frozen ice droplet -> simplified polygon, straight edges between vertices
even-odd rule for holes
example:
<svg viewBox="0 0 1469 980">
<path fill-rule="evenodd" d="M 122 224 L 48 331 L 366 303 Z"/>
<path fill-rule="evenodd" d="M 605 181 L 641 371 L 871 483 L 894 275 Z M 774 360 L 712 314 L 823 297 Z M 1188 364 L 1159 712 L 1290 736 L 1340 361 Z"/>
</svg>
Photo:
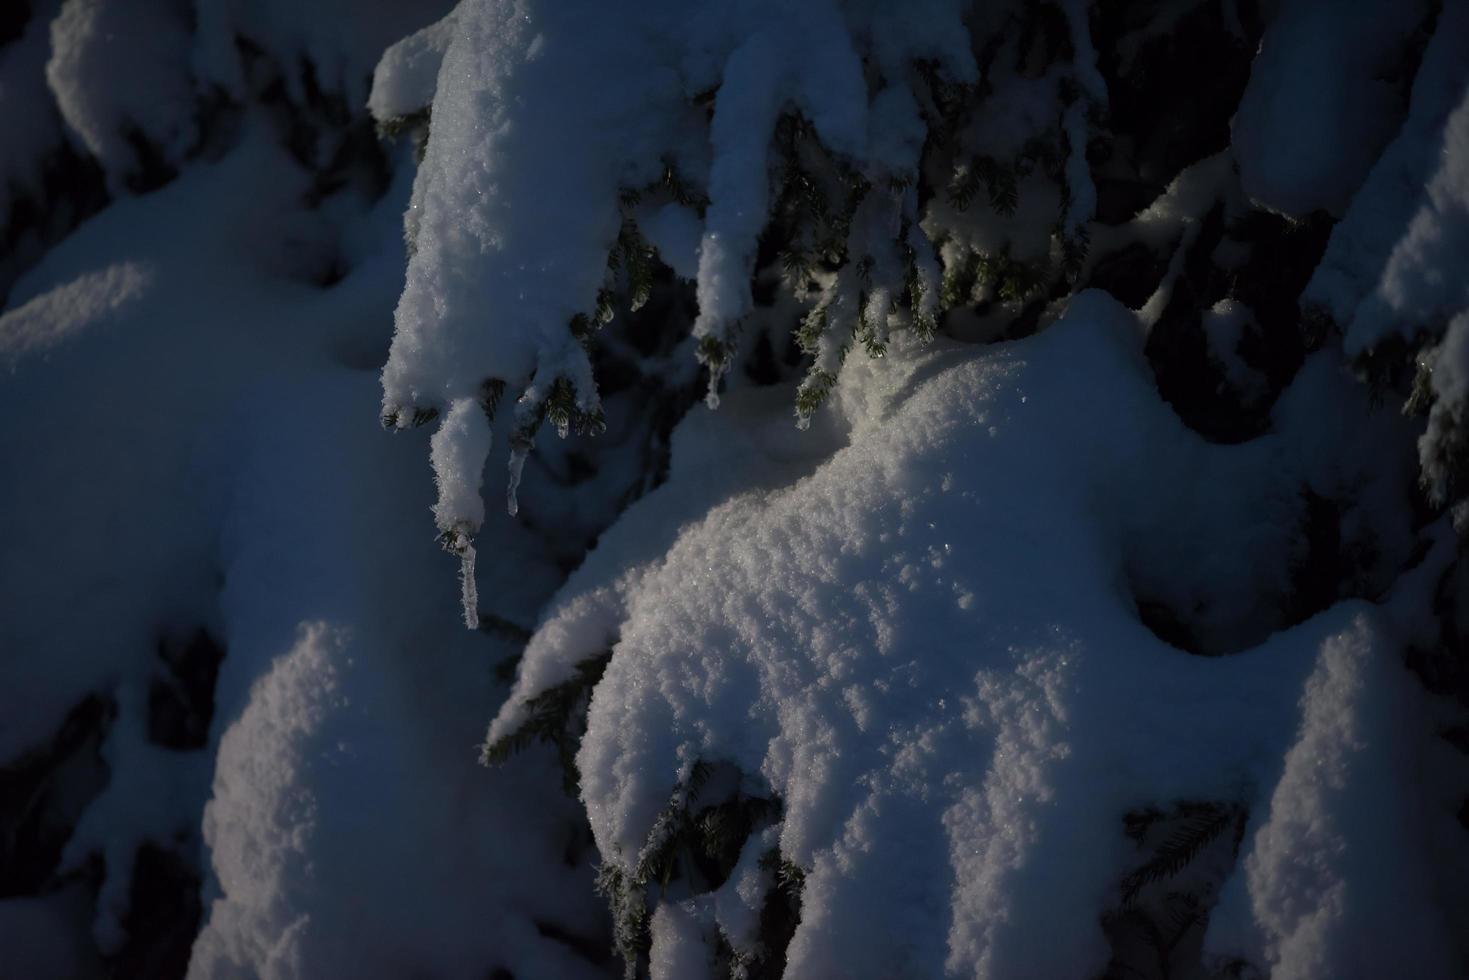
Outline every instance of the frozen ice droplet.
<svg viewBox="0 0 1469 980">
<path fill-rule="evenodd" d="M 528 454 L 527 450 L 520 448 L 514 448 L 511 453 L 508 464 L 509 474 L 507 486 L 507 512 L 512 517 L 518 515 L 518 489 L 521 481 L 524 464 Z"/>
</svg>

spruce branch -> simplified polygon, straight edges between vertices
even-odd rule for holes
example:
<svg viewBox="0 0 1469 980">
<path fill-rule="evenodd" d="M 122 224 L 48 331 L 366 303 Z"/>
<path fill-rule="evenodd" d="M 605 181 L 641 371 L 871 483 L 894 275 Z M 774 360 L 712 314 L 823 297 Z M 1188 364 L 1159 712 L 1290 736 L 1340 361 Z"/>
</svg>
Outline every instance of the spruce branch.
<svg viewBox="0 0 1469 980">
<path fill-rule="evenodd" d="M 1197 858 L 1204 849 L 1228 831 L 1233 830 L 1237 837 L 1242 834 L 1247 812 L 1240 804 L 1225 802 L 1180 803 L 1176 824 L 1148 861 L 1124 877 L 1122 884 L 1123 906 L 1133 905 L 1143 887 L 1149 884 L 1174 877 Z"/>
<path fill-rule="evenodd" d="M 594 688 L 600 681 L 611 658 L 611 649 L 578 662 L 568 679 L 526 700 L 527 719 L 512 732 L 482 746 L 479 760 L 485 765 L 500 765 L 535 742 L 548 743 L 556 749 L 563 776 L 563 788 L 573 799 L 579 795 L 579 773 L 575 764 L 575 757 L 585 726 L 585 711 Z"/>
</svg>

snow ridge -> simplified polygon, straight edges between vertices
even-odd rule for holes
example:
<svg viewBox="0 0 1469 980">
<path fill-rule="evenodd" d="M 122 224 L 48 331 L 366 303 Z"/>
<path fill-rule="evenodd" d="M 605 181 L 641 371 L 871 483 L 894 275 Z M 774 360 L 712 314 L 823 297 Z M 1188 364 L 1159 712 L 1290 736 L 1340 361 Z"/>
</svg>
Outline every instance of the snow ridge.
<svg viewBox="0 0 1469 980">
<path fill-rule="evenodd" d="M 1415 705 L 1420 694 L 1395 661 L 1395 642 L 1364 607 L 1340 607 L 1224 661 L 1190 657 L 1147 632 L 1118 582 L 1150 527 L 1191 525 L 1193 546 L 1214 556 L 1208 571 L 1186 556 L 1147 555 L 1155 574 L 1237 581 L 1291 548 L 1271 499 L 1319 466 L 1354 468 L 1347 435 L 1317 460 L 1293 447 L 1321 444 L 1314 421 L 1281 414 L 1282 433 L 1243 452 L 1203 444 L 1159 402 L 1140 352 L 1137 318 L 1108 297 L 1084 293 L 1046 334 L 989 352 L 897 350 L 878 367 L 844 369 L 833 397 L 851 429 L 849 444 L 796 483 L 729 496 L 644 562 L 616 549 L 575 576 L 530 645 L 512 698 L 490 728 L 493 741 L 522 723 L 525 700 L 560 680 L 579 657 L 612 641 L 612 659 L 593 695 L 578 760 L 584 799 L 602 857 L 631 875 L 662 832 L 693 762 L 726 762 L 783 801 L 783 816 L 773 829 L 781 856 L 805 870 L 800 923 L 787 951 L 788 976 L 1079 976 L 1102 969 L 1108 952 L 1097 915 L 1127 865 L 1115 815 L 1149 800 L 1228 799 L 1252 807 L 1276 785 L 1276 801 L 1296 795 L 1297 767 L 1276 768 L 1291 746 L 1352 705 L 1358 685 L 1379 684 Z M 1257 831 L 1244 887 L 1253 921 L 1313 962 L 1338 963 L 1360 928 L 1350 916 L 1326 919 L 1299 935 L 1290 911 L 1338 888 L 1358 888 L 1355 867 L 1326 863 L 1320 880 L 1295 880 L 1274 817 Z M 710 956 L 708 919 L 675 891 L 653 913 L 655 978 Z M 1370 763 L 1352 778 L 1361 791 L 1414 799 L 1395 767 Z M 1457 955 L 1444 932 L 1423 931 L 1425 975 L 1444 976 Z M 1438 916 L 1430 888 L 1397 891 L 1392 915 Z M 1363 740 L 1389 739 L 1402 709 L 1360 714 Z M 682 468 L 646 504 L 660 514 L 681 511 Z M 1346 689 L 1309 680 L 1361 667 Z M 1258 963 L 1288 956 L 1274 945 L 1249 947 Z M 1346 796 L 1319 805 L 1331 814 L 1352 812 Z"/>
</svg>

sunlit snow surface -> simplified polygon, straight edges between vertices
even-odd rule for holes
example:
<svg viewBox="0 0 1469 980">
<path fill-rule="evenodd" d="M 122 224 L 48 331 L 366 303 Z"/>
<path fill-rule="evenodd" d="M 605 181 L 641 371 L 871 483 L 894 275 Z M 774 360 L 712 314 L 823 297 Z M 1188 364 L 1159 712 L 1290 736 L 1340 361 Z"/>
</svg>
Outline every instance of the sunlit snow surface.
<svg viewBox="0 0 1469 980">
<path fill-rule="evenodd" d="M 117 199 L 20 278 L 0 315 L 0 760 L 45 742 L 74 704 L 96 691 L 118 711 L 101 751 L 113 780 L 82 815 L 63 858 L 66 871 L 101 858 L 95 922 L 100 950 L 124 940 L 132 856 L 143 840 L 198 846 L 208 880 L 191 976 L 213 978 L 481 976 L 495 964 L 521 977 L 597 976 L 602 967 L 553 935 L 597 945 L 608 937 L 586 860 L 568 860 L 579 803 L 564 797 L 543 753 L 489 772 L 473 764 L 486 717 L 505 736 L 578 662 L 611 649 L 579 755 L 582 803 L 607 866 L 633 866 L 696 760 L 736 766 L 749 793 L 775 794 L 785 808 L 714 894 L 662 901 L 651 920 L 651 969 L 660 978 L 695 977 L 711 961 L 711 937 L 754 943 L 767 883 L 758 861 L 771 848 L 807 871 L 788 977 L 1096 976 L 1107 964 L 1101 917 L 1137 856 L 1122 832 L 1122 814 L 1187 799 L 1232 800 L 1251 815 L 1206 938 L 1280 978 L 1463 975 L 1469 866 L 1453 812 L 1464 794 L 1463 760 L 1447 759 L 1437 732 L 1455 720 L 1401 665 L 1409 641 L 1430 642 L 1434 580 L 1455 547 L 1446 519 L 1418 534 L 1408 496 L 1414 424 L 1373 403 L 1341 365 L 1422 319 L 1429 390 L 1439 395 L 1421 440 L 1429 463 L 1458 427 L 1469 386 L 1469 3 L 1444 2 L 1408 105 L 1389 98 L 1380 63 L 1420 23 L 1424 5 L 1292 0 L 1268 31 L 1234 131 L 1235 146 L 1184 170 L 1161 199 L 1119 230 L 1156 249 L 1189 235 L 1222 190 L 1299 218 L 1317 206 L 1340 215 L 1307 304 L 1330 310 L 1344 329 L 1308 360 L 1272 411 L 1269 434 L 1231 448 L 1192 433 L 1161 399 L 1141 350 L 1181 259 L 1138 315 L 1097 292 L 1080 295 L 1033 339 L 921 348 L 899 333 L 887 358 L 849 358 L 829 406 L 797 430 L 790 387 L 732 387 L 717 413 L 698 406 L 676 427 L 668 482 L 626 510 L 557 593 L 564 572 L 550 544 L 485 504 L 480 489 L 492 428 L 476 402 L 489 375 L 576 377 L 585 408 L 596 400 L 589 360 L 563 329 L 594 300 L 616 234 L 619 188 L 658 179 L 666 162 L 708 186 L 703 219 L 682 204 L 636 213 L 648 241 L 695 288 L 704 336 L 717 334 L 750 310 L 749 268 L 764 220 L 769 128 L 788 102 L 809 115 L 820 137 L 880 176 L 912 167 L 923 135 L 913 95 L 893 81 L 912 58 L 940 61 L 956 78 L 975 71 L 957 3 L 648 3 L 636 19 L 610 4 L 477 1 L 388 50 L 371 88 L 366 82 L 383 47 L 442 12 L 372 0 L 316 4 L 317 17 L 294 17 L 299 2 L 200 0 L 186 19 L 176 4 L 68 1 L 0 51 L 6 208 L 39 180 L 38 160 L 63 140 L 95 155 Z M 161 191 L 127 197 L 135 125 L 180 166 L 196 135 L 191 84 L 248 91 L 237 32 L 381 119 L 433 106 L 434 133 L 421 163 L 401 144 L 395 182 L 376 205 L 302 206 L 308 177 L 260 113 L 246 109 L 228 152 L 192 160 Z M 1245 624 L 1270 621 L 1292 587 L 1305 490 L 1348 501 L 1342 541 L 1403 577 L 1358 584 L 1380 601 L 1342 603 L 1275 635 Z M 159 633 L 184 625 L 217 633 L 226 649 L 207 750 L 184 755 L 145 738 Z M 66 976 L 89 970 L 77 890 L 0 901 L 0 976 Z M 996 78 L 972 149 L 1011 152 L 1033 133 L 1064 77 L 1104 103 L 1090 45 L 1045 79 Z M 1199 657 L 1167 645 L 1141 623 L 1138 595 L 1199 612 L 1192 627 L 1225 657 Z M 491 666 L 516 645 L 462 628 L 482 608 L 528 626 L 541 614 L 508 700 Z M 1051 229 L 1033 218 L 1054 199 L 986 227 L 962 229 L 966 244 L 1044 251 Z M 463 600 L 434 538 L 434 520 L 481 529 Z M 378 406 L 423 402 L 442 409 L 442 428 L 392 439 L 378 430 Z M 1234 357 L 1249 311 L 1221 304 L 1205 326 L 1233 382 L 1251 383 Z M 1069 160 L 1074 224 L 1094 203 L 1089 176 Z M 544 501 L 542 514 L 575 512 L 598 487 Z M 861 58 L 892 76 L 868 102 Z M 343 258 L 343 281 L 321 289 L 321 272 Z M 289 97 L 306 98 L 307 77 L 289 70 Z"/>
<path fill-rule="evenodd" d="M 682 484 L 704 499 L 720 453 L 688 445 L 725 426 L 690 420 L 670 484 L 628 512 L 569 585 L 531 646 L 517 696 L 556 677 L 552 663 L 614 643 L 578 760 L 588 812 L 605 858 L 635 864 L 676 784 L 696 759 L 730 762 L 785 801 L 781 852 L 810 871 L 788 969 L 793 976 L 1082 976 L 1107 962 L 1098 913 L 1127 864 L 1117 814 L 1156 800 L 1239 799 L 1253 810 L 1240 882 L 1215 927 L 1219 950 L 1279 965 L 1278 976 L 1356 975 L 1363 923 L 1409 922 L 1421 941 L 1379 954 L 1424 976 L 1450 976 L 1456 955 L 1421 840 L 1448 812 L 1427 813 L 1417 772 L 1430 735 L 1414 722 L 1427 709 L 1400 660 L 1400 641 L 1414 618 L 1349 603 L 1230 658 L 1198 658 L 1163 644 L 1139 623 L 1129 587 L 1130 564 L 1146 555 L 1156 574 L 1238 576 L 1270 557 L 1271 493 L 1308 473 L 1300 445 L 1334 441 L 1313 419 L 1283 420 L 1280 434 L 1240 448 L 1210 447 L 1184 428 L 1154 392 L 1134 316 L 1101 294 L 1083 294 L 1060 323 L 1039 338 L 980 354 L 964 349 L 901 355 L 844 376 L 840 394 L 847 443 L 806 476 L 766 454 L 766 487 L 736 493 L 675 534 L 665 552 L 629 575 L 626 558 L 682 508 Z M 495 722 L 492 738 L 519 724 L 518 696 Z M 1332 467 L 1361 465 L 1340 439 Z M 700 933 L 659 933 L 661 952 Z M 1299 383 L 1336 385 L 1320 364 Z M 758 470 L 737 448 L 727 465 Z M 1188 526 L 1187 542 L 1159 541 Z"/>
</svg>

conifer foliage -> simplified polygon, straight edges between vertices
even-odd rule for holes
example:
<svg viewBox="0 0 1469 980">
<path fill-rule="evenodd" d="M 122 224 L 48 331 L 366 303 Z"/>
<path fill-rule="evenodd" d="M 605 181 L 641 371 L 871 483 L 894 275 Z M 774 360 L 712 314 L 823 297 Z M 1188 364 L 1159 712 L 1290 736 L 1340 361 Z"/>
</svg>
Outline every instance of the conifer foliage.
<svg viewBox="0 0 1469 980">
<path fill-rule="evenodd" d="M 0 978 L 775 977 L 1458 978 L 1469 966 L 1469 286 L 1469 0 L 19 0 L 0 4 L 0 947 Z"/>
<path fill-rule="evenodd" d="M 1385 304 L 1404 309 L 1397 284 L 1424 252 L 1463 228 L 1398 202 L 1395 226 L 1368 225 L 1390 166 L 1413 160 L 1433 214 L 1449 213 L 1463 184 L 1455 153 L 1436 179 L 1424 154 L 1458 143 L 1447 77 L 1463 5 L 1335 16 L 1305 0 L 1271 11 L 1251 5 L 925 4 L 909 9 L 857 3 L 710 12 L 703 4 L 653 5 L 614 29 L 599 11 L 566 4 L 553 10 L 470 0 L 454 11 L 409 222 L 415 245 L 384 380 L 386 419 L 395 426 L 467 403 L 477 385 L 516 400 L 512 421 L 500 423 L 486 398 L 472 438 L 445 421 L 434 439 L 440 527 L 461 554 L 485 521 L 478 484 L 491 429 L 510 434 L 510 514 L 542 419 L 562 436 L 607 428 L 598 364 L 626 345 L 619 332 L 660 331 L 686 361 L 669 378 L 685 395 L 701 385 L 710 410 L 741 388 L 785 382 L 796 429 L 862 427 L 857 375 L 882 388 L 883 367 L 848 368 L 854 354 L 874 362 L 942 343 L 1011 341 L 1052 329 L 1090 286 L 1122 299 L 1160 395 L 1208 443 L 1247 442 L 1274 422 L 1285 445 L 1317 437 L 1287 434 L 1333 365 L 1349 365 L 1429 423 L 1418 444 L 1425 506 L 1452 510 L 1462 449 L 1453 299 L 1384 346 L 1350 323 Z M 769 781 L 768 798 L 802 794 L 801 783 L 677 699 L 661 659 L 694 642 L 692 671 L 720 672 L 710 637 L 737 632 L 729 657 L 759 665 L 767 654 L 737 613 L 662 612 L 655 558 L 646 570 L 589 561 L 529 645 L 511 701 L 494 722 L 484 757 L 497 761 L 535 737 L 551 740 L 589 808 L 602 857 L 601 881 L 627 972 L 672 976 L 701 943 L 715 969 L 746 976 L 769 943 L 731 919 L 729 888 L 699 872 L 696 807 L 710 751 Z M 1128 562 L 1138 617 L 1171 647 L 1211 654 L 1242 652 L 1348 596 L 1382 597 L 1412 558 L 1397 543 L 1415 518 L 1366 506 L 1322 485 L 1341 478 L 1412 496 L 1396 477 L 1346 453 L 1322 470 L 1275 474 L 1249 492 L 1278 528 L 1247 548 L 1280 556 L 1282 575 L 1241 573 L 1230 559 L 1184 575 L 1167 545 L 1141 544 Z M 1174 811 L 1143 864 L 1115 870 L 1120 912 L 1105 915 L 1118 969 L 1138 969 L 1134 938 L 1142 934 L 1165 974 L 1199 960 L 1210 912 L 1262 800 L 1236 786 L 1221 803 L 1156 799 Z M 775 833 L 807 866 L 775 847 L 769 857 L 829 897 L 842 894 L 827 852 L 805 840 L 813 813 L 803 804 L 741 830 L 751 854 Z M 1000 939 L 969 939 L 956 911 L 946 969 L 1004 974 Z M 1325 137 L 1381 159 L 1376 169 L 1304 150 L 1290 120 L 1305 112 L 1331 118 Z M 853 934 L 816 914 L 797 941 L 801 969 L 848 970 L 855 961 L 812 948 Z M 659 88 L 606 84 L 597 97 L 548 79 L 571 62 L 592 63 L 595 78 L 623 78 L 636 61 Z M 1309 87 L 1313 29 L 1354 80 L 1333 93 Z M 574 218 L 542 234 L 547 172 L 579 195 Z M 662 688 L 634 736 L 609 730 L 618 699 Z M 1244 940 L 1214 939 L 1216 966 L 1279 954 Z M 1336 266 L 1351 263 L 1354 295 L 1323 311 Z M 619 624 L 622 639 L 595 653 L 579 636 L 606 636 L 588 603 Z M 651 324 L 638 315 L 661 290 L 685 313 Z M 703 639 L 671 639 L 658 632 L 669 616 Z M 1378 402 L 1361 417 L 1384 434 L 1394 424 Z M 1324 193 L 1336 179 L 1362 182 L 1358 198 Z M 784 695 L 767 677 L 749 711 Z M 1206 64 L 1189 63 L 1190 44 L 1206 36 Z M 1169 89 L 1198 92 L 1198 106 L 1174 104 Z M 694 531 L 678 547 L 722 549 Z M 678 744 L 677 764 L 655 745 L 665 735 Z M 1224 863 L 1189 877 L 1205 852 Z M 785 643 L 821 642 L 793 625 Z M 776 742 L 796 737 L 783 719 Z M 591 40 L 616 33 L 615 50 Z"/>
</svg>

